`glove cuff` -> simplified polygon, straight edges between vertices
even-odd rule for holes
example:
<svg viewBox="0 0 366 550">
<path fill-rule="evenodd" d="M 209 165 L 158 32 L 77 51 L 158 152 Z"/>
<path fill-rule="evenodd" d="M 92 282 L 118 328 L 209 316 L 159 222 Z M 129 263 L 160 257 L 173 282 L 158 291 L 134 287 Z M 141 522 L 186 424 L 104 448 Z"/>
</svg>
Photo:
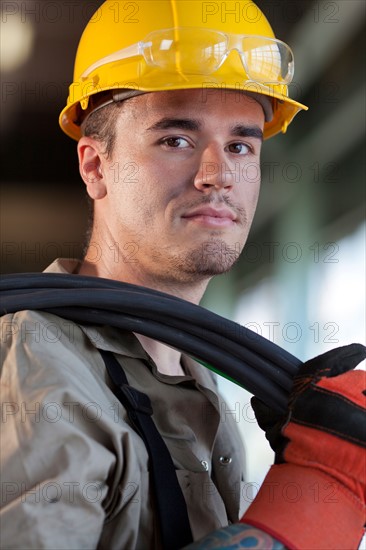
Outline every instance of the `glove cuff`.
<svg viewBox="0 0 366 550">
<path fill-rule="evenodd" d="M 252 525 L 266 532 L 291 549 L 327 550 L 358 548 L 363 535 L 366 516 L 366 510 L 347 488 L 325 473 L 314 468 L 306 467 L 286 463 L 271 467 L 255 499 L 241 520 L 241 522 Z"/>
</svg>

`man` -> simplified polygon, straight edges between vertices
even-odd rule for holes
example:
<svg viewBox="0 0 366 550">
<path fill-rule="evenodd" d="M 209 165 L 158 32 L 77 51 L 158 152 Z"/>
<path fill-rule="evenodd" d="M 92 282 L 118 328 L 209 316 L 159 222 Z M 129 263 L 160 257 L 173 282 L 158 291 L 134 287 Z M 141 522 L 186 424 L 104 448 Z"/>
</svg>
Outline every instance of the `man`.
<svg viewBox="0 0 366 550">
<path fill-rule="evenodd" d="M 240 22 L 224 19 L 213 4 L 194 0 L 164 0 L 157 2 L 106 2 L 88 24 L 80 43 L 68 103 L 59 120 L 65 133 L 78 140 L 79 170 L 93 204 L 93 223 L 87 252 L 82 260 L 58 260 L 45 271 L 101 277 L 156 289 L 198 304 L 211 277 L 230 270 L 246 240 L 258 199 L 260 180 L 260 154 L 263 138 L 284 130 L 302 106 L 286 96 L 293 69 L 291 49 L 275 40 L 268 22 L 250 0 L 242 1 Z M 306 498 L 297 506 L 296 529 L 288 529 L 284 518 L 292 508 L 275 494 L 265 498 L 262 490 L 241 523 L 241 484 L 244 480 L 244 456 L 234 425 L 219 422 L 220 400 L 210 373 L 176 350 L 140 334 L 126 333 L 110 327 L 71 323 L 47 312 L 22 311 L 3 317 L 3 323 L 15 327 L 4 341 L 3 392 L 7 413 L 3 439 L 5 488 L 2 527 L 5 548 L 171 548 L 163 537 L 164 525 L 158 524 L 157 488 L 152 485 L 147 447 L 127 416 L 126 409 L 115 399 L 105 365 L 105 352 L 113 352 L 131 387 L 149 395 L 153 410 L 153 419 L 171 455 L 187 510 L 190 530 L 195 541 L 222 527 L 197 547 L 293 547 L 314 548 L 320 538 L 325 547 L 334 547 L 335 537 L 344 545 L 356 544 L 361 537 L 364 506 L 361 487 L 351 478 L 345 465 L 341 474 L 327 460 L 337 445 L 330 439 L 325 459 L 320 451 L 315 460 L 305 445 L 303 464 L 296 462 L 298 425 L 277 425 L 258 404 L 261 422 L 283 465 L 272 468 L 266 486 L 283 488 L 287 483 L 314 484 L 337 480 L 337 507 L 328 517 L 346 527 L 329 536 L 317 522 Z M 356 349 L 351 358 L 342 351 L 331 357 L 330 373 L 336 363 L 339 374 L 355 366 L 363 353 Z M 304 372 L 308 379 L 329 361 L 329 357 Z M 352 385 L 347 379 L 340 387 L 325 388 L 333 395 Z M 307 518 L 315 534 L 298 527 Z M 173 547 L 180 547 L 190 540 L 177 537 Z M 293 411 L 302 394 L 292 393 Z M 350 392 L 350 408 L 359 399 Z M 281 434 L 290 439 L 291 445 L 286 445 Z M 176 501 L 165 503 L 174 510 Z"/>
</svg>

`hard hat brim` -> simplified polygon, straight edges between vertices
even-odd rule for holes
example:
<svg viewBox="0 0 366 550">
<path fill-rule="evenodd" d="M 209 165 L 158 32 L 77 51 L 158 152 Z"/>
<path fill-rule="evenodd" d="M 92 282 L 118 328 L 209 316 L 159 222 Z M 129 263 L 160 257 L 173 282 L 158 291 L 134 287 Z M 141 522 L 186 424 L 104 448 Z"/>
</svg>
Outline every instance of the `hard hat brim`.
<svg viewBox="0 0 366 550">
<path fill-rule="evenodd" d="M 265 122 L 264 129 L 264 139 L 267 139 L 281 132 L 285 133 L 289 124 L 298 113 L 303 110 L 308 110 L 308 107 L 275 90 L 275 86 L 271 89 L 267 86 L 258 83 L 250 82 L 243 84 L 239 90 L 237 86 L 228 86 L 223 89 L 222 82 L 219 87 L 212 79 L 204 88 L 202 82 L 198 83 L 174 84 L 169 83 L 168 87 L 154 86 L 149 86 L 139 87 L 139 92 L 150 92 L 171 91 L 183 89 L 201 89 L 207 93 L 211 90 L 220 90 L 222 94 L 226 91 L 246 92 L 245 91 L 263 95 L 269 97 L 273 103 L 273 115 L 272 120 Z M 68 136 L 77 141 L 81 138 L 81 123 L 83 118 L 80 115 L 80 103 L 70 103 L 62 111 L 59 118 L 59 124 L 62 129 Z M 92 93 L 85 97 L 87 104 L 91 96 L 113 89 L 110 87 L 98 88 L 93 95 Z M 114 89 L 119 89 L 118 82 Z"/>
</svg>

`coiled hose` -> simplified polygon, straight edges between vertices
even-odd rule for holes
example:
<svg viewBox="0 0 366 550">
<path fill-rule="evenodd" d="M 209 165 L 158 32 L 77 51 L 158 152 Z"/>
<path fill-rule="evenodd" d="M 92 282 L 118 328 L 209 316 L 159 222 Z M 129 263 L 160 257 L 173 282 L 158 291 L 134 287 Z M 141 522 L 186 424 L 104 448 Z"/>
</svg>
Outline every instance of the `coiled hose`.
<svg viewBox="0 0 366 550">
<path fill-rule="evenodd" d="M 190 356 L 206 367 L 253 393 L 278 412 L 285 411 L 294 376 L 302 362 L 282 348 L 256 333 L 236 323 L 182 299 L 148 288 L 101 278 L 64 274 L 38 273 L 3 275 L 0 281 L 1 300 L 0 314 L 13 313 L 22 310 L 41 310 L 81 324 L 108 325 L 147 336 L 162 342 Z"/>
</svg>

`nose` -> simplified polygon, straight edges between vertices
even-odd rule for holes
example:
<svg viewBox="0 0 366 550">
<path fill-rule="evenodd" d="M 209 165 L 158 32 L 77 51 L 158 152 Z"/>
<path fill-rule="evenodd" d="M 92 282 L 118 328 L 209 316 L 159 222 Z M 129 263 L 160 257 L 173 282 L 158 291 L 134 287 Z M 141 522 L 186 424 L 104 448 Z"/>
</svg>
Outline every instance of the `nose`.
<svg viewBox="0 0 366 550">
<path fill-rule="evenodd" d="M 234 174 L 225 160 L 225 155 L 217 144 L 209 144 L 203 151 L 201 155 L 198 169 L 194 179 L 194 186 L 201 192 L 209 193 L 214 190 L 218 191 L 222 189 L 226 191 L 230 190 L 233 186 L 234 180 Z"/>
</svg>

